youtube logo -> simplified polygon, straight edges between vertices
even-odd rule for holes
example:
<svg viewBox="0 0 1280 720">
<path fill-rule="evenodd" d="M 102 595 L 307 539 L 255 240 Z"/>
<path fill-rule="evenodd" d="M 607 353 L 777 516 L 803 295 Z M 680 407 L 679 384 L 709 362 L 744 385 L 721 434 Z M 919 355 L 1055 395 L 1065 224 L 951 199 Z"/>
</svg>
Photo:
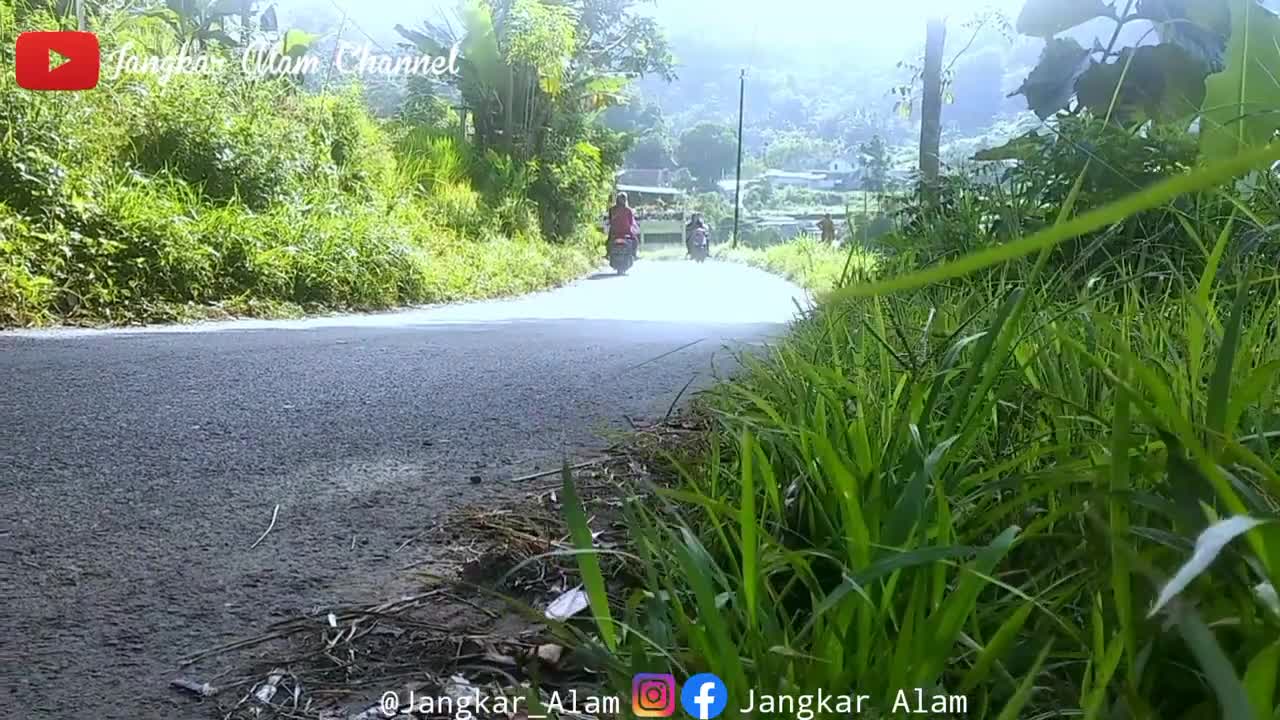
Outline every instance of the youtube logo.
<svg viewBox="0 0 1280 720">
<path fill-rule="evenodd" d="M 88 90 L 97 87 L 100 73 L 100 47 L 96 35 L 90 32 L 63 31 L 59 32 L 24 32 L 17 37 L 15 62 L 17 84 L 22 88 L 30 90 Z"/>
</svg>

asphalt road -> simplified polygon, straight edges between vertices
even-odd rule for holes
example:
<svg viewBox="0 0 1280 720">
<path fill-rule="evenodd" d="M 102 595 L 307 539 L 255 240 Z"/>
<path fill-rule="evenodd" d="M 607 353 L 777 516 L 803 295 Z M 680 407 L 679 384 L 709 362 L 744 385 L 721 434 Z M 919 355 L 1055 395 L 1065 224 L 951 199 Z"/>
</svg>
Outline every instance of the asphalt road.
<svg viewBox="0 0 1280 720">
<path fill-rule="evenodd" d="M 244 321 L 134 330 L 0 333 L 0 594 L 6 630 L 0 644 L 0 718 L 183 718 L 196 711 L 166 686 L 181 656 L 257 630 L 280 616 L 336 603 L 380 600 L 402 580 L 396 548 L 450 508 L 516 490 L 501 481 L 604 447 L 632 418 L 660 418 L 688 381 L 699 388 L 733 367 L 729 351 L 776 335 L 794 315 L 800 290 L 774 277 L 739 265 L 642 262 L 627 277 L 597 276 L 559 290 L 503 301 L 291 322 Z M 281 507 L 274 531 L 255 550 L 249 547 L 267 526 L 276 503 Z"/>
</svg>

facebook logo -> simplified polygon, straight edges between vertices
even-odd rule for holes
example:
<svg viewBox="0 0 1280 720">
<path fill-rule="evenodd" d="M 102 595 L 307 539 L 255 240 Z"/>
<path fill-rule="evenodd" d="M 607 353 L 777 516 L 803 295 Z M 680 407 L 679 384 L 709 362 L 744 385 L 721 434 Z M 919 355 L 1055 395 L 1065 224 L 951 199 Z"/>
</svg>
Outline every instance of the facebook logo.
<svg viewBox="0 0 1280 720">
<path fill-rule="evenodd" d="M 681 703 L 686 713 L 699 720 L 707 720 L 718 717 L 724 710 L 728 701 L 728 692 L 722 680 L 712 673 L 702 673 L 693 676 L 684 683 L 681 694 Z"/>
</svg>

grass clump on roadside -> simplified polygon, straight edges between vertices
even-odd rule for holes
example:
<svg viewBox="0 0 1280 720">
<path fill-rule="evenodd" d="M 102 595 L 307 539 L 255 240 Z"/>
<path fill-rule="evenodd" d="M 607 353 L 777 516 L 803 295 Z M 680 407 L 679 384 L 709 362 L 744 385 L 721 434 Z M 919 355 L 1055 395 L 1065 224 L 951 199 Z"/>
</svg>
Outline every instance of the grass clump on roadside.
<svg viewBox="0 0 1280 720">
<path fill-rule="evenodd" d="M 806 234 L 790 241 L 762 248 L 719 246 L 714 251 L 714 258 L 746 264 L 781 276 L 810 290 L 823 292 L 834 289 L 844 277 L 855 283 L 875 276 L 879 263 L 878 257 L 874 252 L 857 247 L 847 248 L 834 247 Z"/>
<path fill-rule="evenodd" d="M 1220 718 L 1262 720 L 1280 711 L 1280 375 L 1280 280 L 1273 265 L 1280 180 L 1257 174 L 1252 195 L 1216 193 L 1231 177 L 1277 159 L 1277 145 L 1150 186 L 1116 203 L 1073 215 L 1074 192 L 1057 208 L 1058 220 L 1029 222 L 940 265 L 913 259 L 936 256 L 958 227 L 988 227 L 1001 208 L 972 196 L 895 239 L 899 251 L 874 281 L 843 283 L 765 357 L 744 357 L 745 372 L 706 396 L 715 424 L 709 455 L 679 466 L 676 485 L 631 508 L 632 590 L 610 601 L 584 561 L 584 575 L 610 678 L 622 689 L 634 671 L 713 672 L 725 681 L 731 698 L 725 717 L 739 717 L 749 695 L 867 694 L 869 717 L 906 717 L 921 704 L 936 717 Z"/>
</svg>

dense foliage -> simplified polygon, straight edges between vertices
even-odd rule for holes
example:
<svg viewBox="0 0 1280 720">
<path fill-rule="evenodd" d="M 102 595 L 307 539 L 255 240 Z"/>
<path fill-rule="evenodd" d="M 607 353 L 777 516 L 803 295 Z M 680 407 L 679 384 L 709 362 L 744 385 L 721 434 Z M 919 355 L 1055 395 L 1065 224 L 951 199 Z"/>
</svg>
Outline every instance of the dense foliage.
<svg viewBox="0 0 1280 720">
<path fill-rule="evenodd" d="M 360 85 L 314 92 L 307 76 L 247 76 L 236 61 L 216 72 L 165 77 L 105 69 L 99 89 L 82 93 L 33 93 L 17 89 L 12 75 L 0 81 L 0 324 L 159 320 L 223 314 L 296 312 L 310 308 L 376 308 L 530 290 L 574 277 L 589 268 L 585 229 L 594 225 L 626 146 L 623 139 L 593 120 L 599 93 L 624 86 L 630 75 L 599 79 L 614 64 L 629 68 L 634 57 L 579 63 L 574 72 L 593 80 L 555 79 L 544 71 L 564 59 L 548 52 L 578 48 L 600 18 L 565 15 L 539 3 L 468 3 L 465 10 L 480 19 L 504 12 L 512 18 L 497 56 L 502 65 L 538 84 L 531 97 L 556 98 L 544 113 L 535 102 L 519 122 L 529 137 L 514 138 L 494 126 L 500 119 L 473 103 L 476 135 L 465 139 L 458 114 L 438 83 L 416 78 L 408 83 L 402 104 L 388 121 L 375 119 Z M 248 27 L 200 3 L 141 11 L 103 10 L 89 17 L 107 53 L 127 43 L 170 53 L 184 40 L 195 40 L 209 53 L 229 53 L 247 38 L 271 39 L 295 50 L 306 38 L 298 31 L 275 32 L 274 18 L 251 15 Z M 0 60 L 10 62 L 18 30 L 57 27 L 68 21 L 52 6 L 0 0 Z M 652 43 L 644 56 L 661 63 L 660 43 Z M 471 84 L 486 82 L 480 72 L 458 76 Z"/>
<path fill-rule="evenodd" d="M 676 158 L 680 165 L 688 170 L 700 189 L 714 189 L 715 185 L 724 175 L 735 167 L 737 155 L 737 145 L 736 134 L 729 127 L 712 123 L 702 123 L 686 131 L 680 138 L 676 153 Z"/>
<path fill-rule="evenodd" d="M 580 0 L 562 5 L 529 0 L 465 0 L 459 12 L 459 31 L 448 24 L 428 24 L 419 30 L 396 27 L 412 46 L 438 56 L 456 44 L 462 50 L 461 71 L 452 79 L 469 113 L 478 152 L 497 154 L 531 170 L 529 191 L 539 210 L 543 232 L 559 238 L 603 210 L 603 203 L 630 139 L 594 121 L 598 114 L 621 101 L 622 93 L 632 79 L 649 74 L 669 76 L 672 57 L 652 20 L 635 15 L 630 1 Z"/>
</svg>

